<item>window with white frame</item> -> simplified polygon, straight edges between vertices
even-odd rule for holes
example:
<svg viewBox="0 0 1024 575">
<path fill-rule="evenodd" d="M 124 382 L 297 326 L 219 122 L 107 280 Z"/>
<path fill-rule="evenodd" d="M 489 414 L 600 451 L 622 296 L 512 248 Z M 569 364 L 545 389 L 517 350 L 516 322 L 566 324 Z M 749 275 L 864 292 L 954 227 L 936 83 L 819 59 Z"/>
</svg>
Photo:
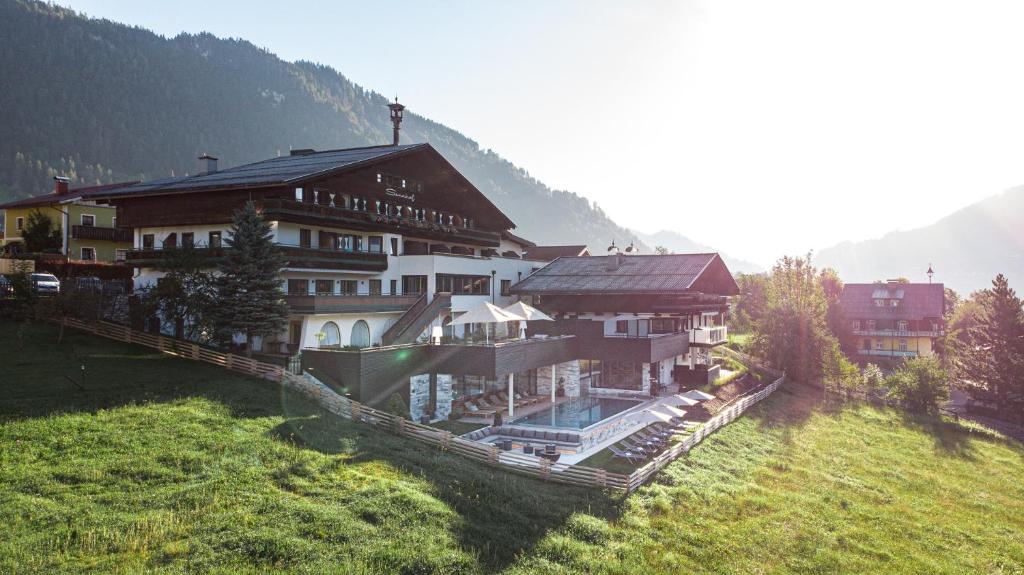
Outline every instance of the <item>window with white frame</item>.
<svg viewBox="0 0 1024 575">
<path fill-rule="evenodd" d="M 868 320 L 867 323 L 867 330 L 870 331 L 874 331 L 876 326 L 875 321 L 873 320 Z"/>
<path fill-rule="evenodd" d="M 119 248 L 115 250 L 115 262 L 122 262 L 126 261 L 128 249 Z"/>
<path fill-rule="evenodd" d="M 897 330 L 901 332 L 905 332 L 908 331 L 908 322 L 905 320 L 900 320 L 897 324 Z"/>
<path fill-rule="evenodd" d="M 904 352 L 908 351 L 908 343 L 906 339 L 900 339 L 899 342 L 899 351 Z"/>
<path fill-rule="evenodd" d="M 852 330 L 855 331 L 860 331 L 860 326 L 861 328 L 860 321 L 855 319 L 852 323 Z"/>
<path fill-rule="evenodd" d="M 880 351 L 885 349 L 884 348 L 884 343 L 882 339 L 878 339 L 877 341 L 876 339 L 876 349 Z"/>
<path fill-rule="evenodd" d="M 81 214 L 81 225 L 88 227 L 95 227 L 95 216 L 92 214 Z"/>
<path fill-rule="evenodd" d="M 80 251 L 81 253 L 81 260 L 86 261 L 95 261 L 96 258 L 95 249 L 91 247 L 81 247 Z"/>
<path fill-rule="evenodd" d="M 304 198 L 304 191 L 302 187 L 295 187 L 294 190 L 294 198 L 296 202 L 302 202 Z"/>
</svg>

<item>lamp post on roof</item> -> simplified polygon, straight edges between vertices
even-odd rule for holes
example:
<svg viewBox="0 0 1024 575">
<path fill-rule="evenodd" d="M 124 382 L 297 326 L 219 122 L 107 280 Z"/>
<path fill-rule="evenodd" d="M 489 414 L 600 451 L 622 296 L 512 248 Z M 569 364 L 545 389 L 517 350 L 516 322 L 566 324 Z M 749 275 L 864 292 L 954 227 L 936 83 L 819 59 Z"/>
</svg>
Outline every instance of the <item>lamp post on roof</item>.
<svg viewBox="0 0 1024 575">
<path fill-rule="evenodd" d="M 400 127 L 403 117 L 404 105 L 398 103 L 397 94 L 394 103 L 389 103 L 390 115 L 393 126 L 393 145 L 396 146 L 399 144 L 399 135 Z"/>
<path fill-rule="evenodd" d="M 928 275 L 929 279 L 929 284 L 933 283 L 932 282 L 932 277 L 934 274 L 934 272 L 932 268 L 932 264 L 930 262 L 928 269 L 926 273 Z"/>
</svg>

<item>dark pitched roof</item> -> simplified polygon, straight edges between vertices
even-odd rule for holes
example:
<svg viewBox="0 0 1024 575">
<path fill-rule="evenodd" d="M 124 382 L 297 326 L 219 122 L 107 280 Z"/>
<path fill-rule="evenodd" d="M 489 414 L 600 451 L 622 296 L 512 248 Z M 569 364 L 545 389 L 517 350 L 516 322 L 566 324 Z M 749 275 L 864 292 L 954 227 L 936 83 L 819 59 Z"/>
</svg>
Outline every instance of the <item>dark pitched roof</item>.
<svg viewBox="0 0 1024 575">
<path fill-rule="evenodd" d="M 298 183 L 312 178 L 325 176 L 420 148 L 429 148 L 429 144 L 412 144 L 396 146 L 379 146 L 314 152 L 282 156 L 217 171 L 212 173 L 153 180 L 114 191 L 109 197 L 185 192 L 229 188 L 257 187 Z"/>
<path fill-rule="evenodd" d="M 0 209 L 6 209 L 42 206 L 82 199 L 87 199 L 116 190 L 132 186 L 140 182 L 132 181 L 95 186 L 75 188 L 64 194 L 51 193 L 22 199 L 0 204 Z"/>
<path fill-rule="evenodd" d="M 513 293 L 536 295 L 552 294 L 653 294 L 708 293 L 731 295 L 738 293 L 738 287 L 717 253 L 700 254 L 642 255 L 560 257 L 512 287 Z M 613 269 L 611 258 L 619 257 L 619 265 Z"/>
<path fill-rule="evenodd" d="M 853 320 L 880 320 L 884 319 L 903 320 L 920 320 L 926 318 L 940 318 L 944 311 L 944 284 L 903 283 L 871 283 L 869 284 L 845 284 L 840 299 L 840 306 L 845 318 Z M 877 306 L 875 299 L 898 300 L 900 304 L 893 306 L 887 301 L 885 306 Z"/>
<path fill-rule="evenodd" d="M 321 151 L 306 151 L 294 155 L 282 156 L 217 171 L 213 173 L 153 180 L 114 191 L 103 197 L 110 199 L 133 196 L 184 193 L 224 189 L 249 188 L 298 184 L 369 165 L 382 160 L 417 151 L 428 152 L 449 168 L 476 194 L 472 201 L 491 211 L 491 217 L 506 228 L 514 228 L 515 224 L 433 147 L 428 143 L 397 145 L 388 145 Z"/>
<path fill-rule="evenodd" d="M 549 245 L 547 246 L 533 246 L 526 250 L 525 257 L 529 259 L 544 260 L 553 260 L 562 257 L 576 257 L 589 255 L 586 245 Z"/>
</svg>

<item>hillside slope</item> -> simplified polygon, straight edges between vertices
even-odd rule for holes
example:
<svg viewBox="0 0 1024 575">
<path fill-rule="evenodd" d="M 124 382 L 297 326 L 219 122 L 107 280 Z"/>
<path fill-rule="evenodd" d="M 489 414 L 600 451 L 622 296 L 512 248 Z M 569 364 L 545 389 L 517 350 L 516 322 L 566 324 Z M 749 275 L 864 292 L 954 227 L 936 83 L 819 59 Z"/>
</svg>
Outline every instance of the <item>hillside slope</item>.
<svg viewBox="0 0 1024 575">
<path fill-rule="evenodd" d="M 0 382 L 0 572 L 6 573 L 568 573 L 1019 573 L 1024 567 L 1024 449 L 1021 445 L 887 409 L 824 403 L 817 390 L 790 383 L 662 471 L 654 482 L 628 497 L 553 484 L 509 474 L 327 414 L 271 384 L 201 364 L 70 331 L 58 346 L 55 326 L 35 324 L 23 329 L 24 347 L 0 346 L 0 363 L 8 370 Z M 63 376 L 79 378 L 82 363 L 89 365 L 85 391 L 76 390 Z M 0 335 L 14 342 L 17 325 L 0 322 Z"/>
<path fill-rule="evenodd" d="M 243 40 L 184 34 L 168 39 L 148 31 L 104 20 L 88 19 L 66 9 L 30 0 L 0 0 L 0 130 L 0 200 L 48 192 L 53 175 L 66 174 L 79 186 L 192 172 L 198 155 L 208 152 L 218 156 L 225 167 L 288 153 L 290 148 L 330 149 L 391 142 L 391 130 L 385 98 L 356 85 L 331 68 L 306 62 L 289 63 Z M 517 233 L 541 243 L 589 243 L 593 249 L 606 246 L 611 237 L 627 243 L 633 234 L 619 226 L 586 198 L 564 191 L 553 190 L 493 152 L 457 132 L 413 113 L 405 114 L 403 142 L 430 142 L 518 224 Z"/>
<path fill-rule="evenodd" d="M 846 282 L 865 282 L 905 276 L 913 281 L 926 281 L 924 273 L 931 263 L 935 272 L 934 280 L 965 294 L 988 287 L 997 273 L 1004 273 L 1018 289 L 1024 287 L 1024 187 L 1018 187 L 964 208 L 928 226 L 908 231 L 892 232 L 881 238 L 857 243 L 847 242 L 821 251 L 815 258 L 818 267 L 834 267 Z"/>
</svg>

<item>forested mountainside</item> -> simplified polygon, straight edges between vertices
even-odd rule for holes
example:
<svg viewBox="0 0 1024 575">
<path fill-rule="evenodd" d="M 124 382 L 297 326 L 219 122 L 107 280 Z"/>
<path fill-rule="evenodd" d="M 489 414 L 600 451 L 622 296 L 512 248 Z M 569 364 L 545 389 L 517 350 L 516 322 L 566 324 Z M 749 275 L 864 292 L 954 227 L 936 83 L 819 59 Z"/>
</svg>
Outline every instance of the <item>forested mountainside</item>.
<svg viewBox="0 0 1024 575">
<path fill-rule="evenodd" d="M 834 267 L 845 282 L 864 282 L 905 276 L 913 281 L 926 281 L 924 273 L 930 263 L 935 271 L 934 281 L 941 282 L 965 295 L 975 290 L 991 287 L 991 281 L 997 273 L 1003 273 L 1018 291 L 1024 289 L 1024 187 L 1018 187 L 964 208 L 928 226 L 908 231 L 892 232 L 881 238 L 857 243 L 847 242 L 821 251 L 814 259 L 818 267 Z"/>
<path fill-rule="evenodd" d="M 194 172 L 198 154 L 217 154 L 222 168 L 288 153 L 290 148 L 328 149 L 389 143 L 392 137 L 385 97 L 356 85 L 332 68 L 307 62 L 287 62 L 243 40 L 221 39 L 208 34 L 161 37 L 147 30 L 105 20 L 89 19 L 67 9 L 29 0 L 0 0 L 0 167 L 0 201 L 50 191 L 54 175 L 67 175 L 79 186 L 131 179 L 149 179 Z M 407 111 L 402 128 L 403 142 L 430 142 L 517 224 L 517 233 L 540 243 L 581 243 L 603 250 L 613 238 L 623 245 L 635 236 L 612 221 L 600 208 L 577 194 L 551 189 L 505 159 L 452 129 Z"/>
</svg>

